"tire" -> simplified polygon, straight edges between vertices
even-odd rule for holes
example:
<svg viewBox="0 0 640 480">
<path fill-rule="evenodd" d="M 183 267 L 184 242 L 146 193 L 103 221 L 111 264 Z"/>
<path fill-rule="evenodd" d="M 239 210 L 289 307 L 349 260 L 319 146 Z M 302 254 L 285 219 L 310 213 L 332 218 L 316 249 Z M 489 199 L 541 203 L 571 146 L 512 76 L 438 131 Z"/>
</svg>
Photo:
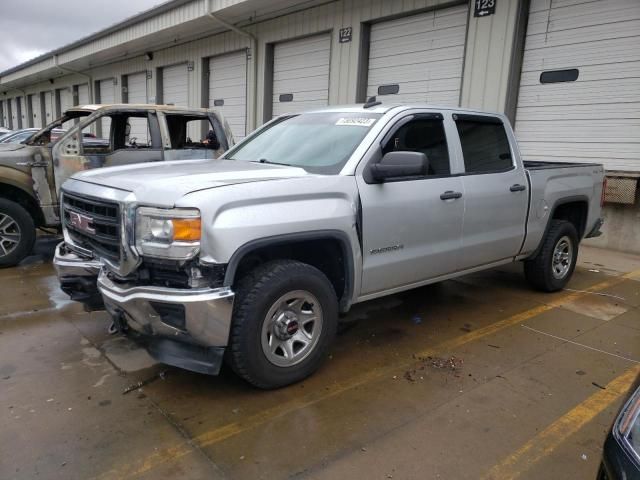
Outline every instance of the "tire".
<svg viewBox="0 0 640 480">
<path fill-rule="evenodd" d="M 24 207 L 19 204 L 9 200 L 0 198 L 0 267 L 8 267 L 15 266 L 28 255 L 31 253 L 35 242 L 36 234 L 34 221 L 29 213 Z"/>
<path fill-rule="evenodd" d="M 535 257 L 525 261 L 524 271 L 526 279 L 533 288 L 547 292 L 554 292 L 563 289 L 569 281 L 575 268 L 578 254 L 579 243 L 577 231 L 572 223 L 562 220 L 552 220 L 551 225 L 543 241 L 542 247 Z M 557 256 L 554 254 L 563 254 Z"/>
<path fill-rule="evenodd" d="M 259 266 L 240 281 L 236 290 L 236 298 L 227 357 L 227 361 L 235 373 L 256 387 L 263 389 L 279 388 L 302 380 L 316 371 L 323 361 L 336 334 L 338 319 L 338 304 L 335 291 L 326 276 L 313 266 L 292 260 L 275 260 Z"/>
</svg>

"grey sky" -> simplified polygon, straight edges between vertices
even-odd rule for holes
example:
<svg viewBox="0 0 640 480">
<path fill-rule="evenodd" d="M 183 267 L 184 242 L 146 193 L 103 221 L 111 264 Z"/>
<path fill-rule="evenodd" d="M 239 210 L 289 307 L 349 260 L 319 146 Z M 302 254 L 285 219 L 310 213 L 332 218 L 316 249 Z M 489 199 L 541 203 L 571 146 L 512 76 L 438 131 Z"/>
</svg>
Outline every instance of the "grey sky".
<svg viewBox="0 0 640 480">
<path fill-rule="evenodd" d="M 120 21 L 165 1 L 163 0 L 61 0 L 54 2 L 50 0 L 1 0 L 0 5 L 0 31 L 2 35 L 0 42 L 0 72 L 10 68 L 41 54 L 65 45 Z"/>
</svg>

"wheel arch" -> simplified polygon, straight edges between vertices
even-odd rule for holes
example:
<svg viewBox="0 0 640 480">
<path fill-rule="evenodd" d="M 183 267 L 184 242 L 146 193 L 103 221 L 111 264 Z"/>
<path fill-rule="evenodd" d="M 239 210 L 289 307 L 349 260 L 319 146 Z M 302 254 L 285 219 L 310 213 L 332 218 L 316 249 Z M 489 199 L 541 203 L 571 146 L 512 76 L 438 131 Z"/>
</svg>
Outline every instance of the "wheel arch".
<svg viewBox="0 0 640 480">
<path fill-rule="evenodd" d="M 17 203 L 26 209 L 32 217 L 37 228 L 45 224 L 44 216 L 36 198 L 26 190 L 9 179 L 3 178 L 0 182 L 0 197 Z"/>
<path fill-rule="evenodd" d="M 547 236 L 553 220 L 566 220 L 573 224 L 577 231 L 579 241 L 582 240 L 586 232 L 586 225 L 588 217 L 589 207 L 589 198 L 584 195 L 577 195 L 563 198 L 556 201 L 551 208 L 551 212 L 547 220 L 544 232 L 536 249 L 528 258 L 533 258 L 539 253 Z"/>
<path fill-rule="evenodd" d="M 249 270 L 266 261 L 280 258 L 298 260 L 316 267 L 328 277 L 336 291 L 339 302 L 340 311 L 346 312 L 352 304 L 355 282 L 355 267 L 354 256 L 349 237 L 346 233 L 339 230 L 320 230 L 285 234 L 249 241 L 237 249 L 230 259 L 225 272 L 224 285 L 231 287 Z"/>
</svg>

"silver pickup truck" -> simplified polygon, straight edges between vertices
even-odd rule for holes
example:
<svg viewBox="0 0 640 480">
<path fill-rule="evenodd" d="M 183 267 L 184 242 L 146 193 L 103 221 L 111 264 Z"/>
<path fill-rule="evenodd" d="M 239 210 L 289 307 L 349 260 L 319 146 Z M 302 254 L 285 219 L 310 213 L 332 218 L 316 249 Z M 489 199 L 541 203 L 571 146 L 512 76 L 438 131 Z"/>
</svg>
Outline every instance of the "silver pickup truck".
<svg viewBox="0 0 640 480">
<path fill-rule="evenodd" d="M 516 261 L 524 261 L 525 276 L 534 288 L 546 291 L 561 290 L 573 275 L 580 239 L 599 234 L 604 173 L 601 165 L 534 162 L 522 162 L 510 124 L 503 115 L 419 105 L 385 106 L 373 102 L 360 106 L 338 107 L 275 118 L 217 159 L 118 167 L 79 173 L 63 185 L 61 200 L 65 241 L 56 249 L 55 264 L 64 291 L 95 308 L 103 301 L 118 330 L 137 337 L 159 361 L 204 373 L 217 374 L 224 358 L 235 372 L 258 388 L 275 388 L 304 379 L 319 367 L 336 333 L 338 317 L 356 303 Z"/>
</svg>

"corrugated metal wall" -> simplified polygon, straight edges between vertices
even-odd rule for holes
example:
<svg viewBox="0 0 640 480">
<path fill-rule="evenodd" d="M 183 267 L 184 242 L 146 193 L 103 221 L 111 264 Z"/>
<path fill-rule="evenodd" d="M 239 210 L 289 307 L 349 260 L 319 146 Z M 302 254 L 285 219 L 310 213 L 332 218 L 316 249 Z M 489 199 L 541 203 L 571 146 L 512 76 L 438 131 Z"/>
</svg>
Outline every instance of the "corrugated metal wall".
<svg viewBox="0 0 640 480">
<path fill-rule="evenodd" d="M 247 124 L 249 130 L 264 121 L 266 102 L 271 102 L 271 98 L 264 98 L 272 77 L 267 65 L 268 53 L 275 43 L 321 33 L 330 33 L 331 49 L 328 104 L 343 104 L 363 100 L 362 82 L 366 83 L 366 74 L 362 75 L 362 63 L 366 67 L 367 52 L 361 47 L 361 41 L 368 31 L 370 23 L 453 5 L 468 5 L 468 2 L 433 0 L 337 0 L 250 25 L 244 28 L 258 38 L 257 52 L 251 52 L 253 58 L 247 62 Z M 504 111 L 508 80 L 508 64 L 510 59 L 516 9 L 513 5 L 523 0 L 499 2 L 495 15 L 490 18 L 475 19 L 470 12 L 468 23 L 468 39 L 475 43 L 482 42 L 482 48 L 473 48 L 467 40 L 464 62 L 464 77 L 461 94 L 462 106 L 477 106 L 491 110 Z M 251 48 L 251 43 L 247 37 L 230 31 L 154 51 L 152 61 L 147 61 L 141 56 L 98 67 L 84 72 L 92 77 L 94 81 L 112 77 L 117 80 L 114 102 L 122 102 L 122 76 L 143 71 L 151 77 L 148 82 L 149 103 L 156 103 L 158 69 L 187 61 L 193 65 L 188 72 L 188 101 L 191 106 L 208 106 L 203 66 L 208 64 L 204 59 L 226 53 Z M 57 60 L 61 64 L 138 37 L 149 32 L 154 32 L 181 18 L 185 21 L 204 15 L 205 1 L 187 3 L 176 10 L 145 21 L 143 25 L 131 27 L 83 47 L 73 48 L 73 54 L 61 54 Z M 29 94 L 58 89 L 86 82 L 86 77 L 74 74 L 55 79 L 54 85 L 46 81 L 24 87 Z M 352 27 L 352 40 L 347 43 L 339 43 L 338 30 L 343 27 Z M 2 78 L 4 82 L 38 71 L 35 65 Z M 214 0 L 215 8 L 236 4 L 239 0 Z M 255 103 L 253 84 L 257 75 L 257 85 Z M 254 67 L 253 60 L 257 54 L 257 71 Z M 44 60 L 41 64 L 54 63 Z"/>
<path fill-rule="evenodd" d="M 570 4 L 547 0 L 532 0 L 525 49 L 517 114 L 516 131 L 523 157 L 528 160 L 572 161 L 603 163 L 607 170 L 626 171 L 640 171 L 640 0 L 611 0 L 595 2 L 587 0 L 573 0 Z M 543 83 L 540 76 L 544 72 L 558 72 L 572 69 L 577 76 L 576 80 Z"/>
</svg>

